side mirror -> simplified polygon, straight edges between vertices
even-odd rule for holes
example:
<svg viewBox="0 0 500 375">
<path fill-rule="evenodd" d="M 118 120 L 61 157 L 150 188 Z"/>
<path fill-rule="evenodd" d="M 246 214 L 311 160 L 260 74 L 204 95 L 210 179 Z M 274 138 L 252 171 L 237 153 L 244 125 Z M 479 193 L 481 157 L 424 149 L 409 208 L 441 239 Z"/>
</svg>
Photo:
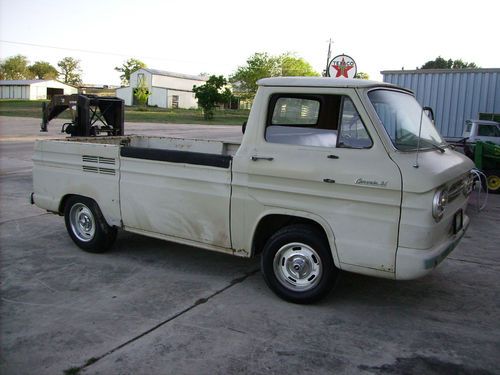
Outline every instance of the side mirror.
<svg viewBox="0 0 500 375">
<path fill-rule="evenodd" d="M 246 129 L 247 123 L 247 121 L 244 121 L 242 125 L 242 133 L 244 134 Z"/>
<path fill-rule="evenodd" d="M 431 107 L 425 106 L 427 107 L 423 107 L 423 109 L 422 109 L 429 119 L 434 123 L 434 118 L 435 120 L 433 109 Z"/>
</svg>

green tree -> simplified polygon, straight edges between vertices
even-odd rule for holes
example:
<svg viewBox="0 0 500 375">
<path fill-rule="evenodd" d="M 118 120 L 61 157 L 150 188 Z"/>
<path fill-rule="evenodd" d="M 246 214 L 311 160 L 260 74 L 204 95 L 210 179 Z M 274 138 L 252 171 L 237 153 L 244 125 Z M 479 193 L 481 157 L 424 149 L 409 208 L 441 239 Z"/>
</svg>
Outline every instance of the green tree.
<svg viewBox="0 0 500 375">
<path fill-rule="evenodd" d="M 145 63 L 137 59 L 133 58 L 130 58 L 124 62 L 120 67 L 114 67 L 115 71 L 121 72 L 120 78 L 123 85 L 128 85 L 130 80 L 130 75 L 134 72 L 142 68 L 146 68 L 147 66 Z"/>
<path fill-rule="evenodd" d="M 208 120 L 213 119 L 214 115 L 214 110 L 218 103 L 225 103 L 229 101 L 232 95 L 231 91 L 226 86 L 228 82 L 223 76 L 219 76 L 211 75 L 204 85 L 198 86 L 193 86 L 193 91 L 200 107 L 203 108 L 204 118 Z"/>
<path fill-rule="evenodd" d="M 369 80 L 369 75 L 366 73 L 362 72 L 358 72 L 358 74 L 357 72 L 354 78 L 359 79 Z"/>
<path fill-rule="evenodd" d="M 238 94 L 244 99 L 250 99 L 254 97 L 258 87 L 257 82 L 259 79 L 278 75 L 278 71 L 275 71 L 276 67 L 275 59 L 266 53 L 256 53 L 248 58 L 245 66 L 240 66 L 230 78 L 230 80 L 237 88 Z"/>
<path fill-rule="evenodd" d="M 27 57 L 19 54 L 19 55 L 14 56 L 7 58 L 0 63 L 0 79 L 7 80 L 15 80 L 32 79 L 34 76 L 32 72 L 28 69 L 29 62 Z"/>
<path fill-rule="evenodd" d="M 148 99 L 151 94 L 147 85 L 144 79 L 140 79 L 137 86 L 133 89 L 133 93 L 138 102 L 140 106 L 146 106 Z"/>
<path fill-rule="evenodd" d="M 60 69 L 60 74 L 64 83 L 76 86 L 80 85 L 82 82 L 81 76 L 82 72 L 80 66 L 80 60 L 70 57 L 66 57 L 58 62 L 58 66 Z"/>
<path fill-rule="evenodd" d="M 242 99 L 252 99 L 255 95 L 258 87 L 257 80 L 267 77 L 286 76 L 317 76 L 319 75 L 311 66 L 307 61 L 290 53 L 286 53 L 278 56 L 273 56 L 266 53 L 256 53 L 246 60 L 246 66 L 240 66 L 230 78 L 230 82 L 237 88 L 238 94 Z"/>
<path fill-rule="evenodd" d="M 289 53 L 285 53 L 277 58 L 279 73 L 280 76 L 319 76 L 320 74 L 316 72 L 308 62 L 302 58 L 298 57 L 293 54 Z"/>
<path fill-rule="evenodd" d="M 447 60 L 440 56 L 439 55 L 436 59 L 428 61 L 418 69 L 464 69 L 479 68 L 474 62 L 465 62 L 460 59 L 455 60 L 449 59 Z"/>
<path fill-rule="evenodd" d="M 28 67 L 35 79 L 56 80 L 59 74 L 58 70 L 48 62 L 44 61 L 38 61 Z"/>
<path fill-rule="evenodd" d="M 455 69 L 472 69 L 479 68 L 479 66 L 473 62 L 464 62 L 463 60 L 459 59 L 453 61 L 453 65 L 452 68 Z"/>
</svg>

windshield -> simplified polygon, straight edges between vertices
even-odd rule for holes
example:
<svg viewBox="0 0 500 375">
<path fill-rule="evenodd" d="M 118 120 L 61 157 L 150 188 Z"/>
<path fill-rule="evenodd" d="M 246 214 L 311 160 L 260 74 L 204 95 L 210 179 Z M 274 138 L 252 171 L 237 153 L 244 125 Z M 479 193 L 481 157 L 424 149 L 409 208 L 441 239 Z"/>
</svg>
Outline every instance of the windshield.
<svg viewBox="0 0 500 375">
<path fill-rule="evenodd" d="M 420 135 L 420 149 L 431 148 L 442 145 L 443 141 L 429 117 L 424 113 L 422 115 L 422 108 L 413 96 L 409 94 L 397 91 L 385 90 L 375 90 L 368 93 L 369 98 L 380 120 L 396 148 L 403 151 L 412 151 L 417 149 L 418 145 L 420 122 L 422 118 L 422 125 Z"/>
</svg>

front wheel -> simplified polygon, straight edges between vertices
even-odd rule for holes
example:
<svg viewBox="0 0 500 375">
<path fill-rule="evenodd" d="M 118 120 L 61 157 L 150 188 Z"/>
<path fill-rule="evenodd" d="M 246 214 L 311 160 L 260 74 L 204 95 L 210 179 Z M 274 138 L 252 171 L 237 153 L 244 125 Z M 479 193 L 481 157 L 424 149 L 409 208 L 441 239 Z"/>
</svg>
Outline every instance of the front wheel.
<svg viewBox="0 0 500 375">
<path fill-rule="evenodd" d="M 264 248 L 261 260 L 261 269 L 265 280 L 271 290 L 283 299 L 296 303 L 308 303 L 316 301 L 324 297 L 332 289 L 339 273 L 333 262 L 329 247 L 324 235 L 311 226 L 303 225 L 291 225 L 276 232 L 267 242 Z"/>
<path fill-rule="evenodd" d="M 83 250 L 94 253 L 100 253 L 109 249 L 113 244 L 116 238 L 117 233 L 117 229 L 108 225 L 103 216 L 96 202 L 88 198 L 79 196 L 74 196 L 69 198 L 66 203 L 64 212 L 66 228 L 73 241 Z"/>
</svg>

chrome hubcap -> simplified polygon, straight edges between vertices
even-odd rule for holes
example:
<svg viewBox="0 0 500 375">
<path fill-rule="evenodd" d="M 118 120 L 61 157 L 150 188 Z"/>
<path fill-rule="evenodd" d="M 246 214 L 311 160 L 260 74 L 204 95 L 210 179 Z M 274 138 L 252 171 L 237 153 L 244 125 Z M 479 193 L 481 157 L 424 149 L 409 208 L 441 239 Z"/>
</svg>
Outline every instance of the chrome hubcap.
<svg viewBox="0 0 500 375">
<path fill-rule="evenodd" d="M 290 243 L 279 249 L 274 258 L 273 266 L 275 275 L 280 283 L 287 288 L 296 291 L 305 291 L 310 289 L 317 285 L 320 280 L 322 272 L 322 266 L 320 258 L 314 249 L 307 245 L 300 243 Z"/>
<path fill-rule="evenodd" d="M 73 232 L 78 239 L 84 242 L 89 242 L 94 238 L 95 232 L 95 220 L 93 215 L 91 211 L 88 207 L 81 203 L 77 203 L 71 207 L 70 213 L 69 215 L 71 227 Z"/>
</svg>

